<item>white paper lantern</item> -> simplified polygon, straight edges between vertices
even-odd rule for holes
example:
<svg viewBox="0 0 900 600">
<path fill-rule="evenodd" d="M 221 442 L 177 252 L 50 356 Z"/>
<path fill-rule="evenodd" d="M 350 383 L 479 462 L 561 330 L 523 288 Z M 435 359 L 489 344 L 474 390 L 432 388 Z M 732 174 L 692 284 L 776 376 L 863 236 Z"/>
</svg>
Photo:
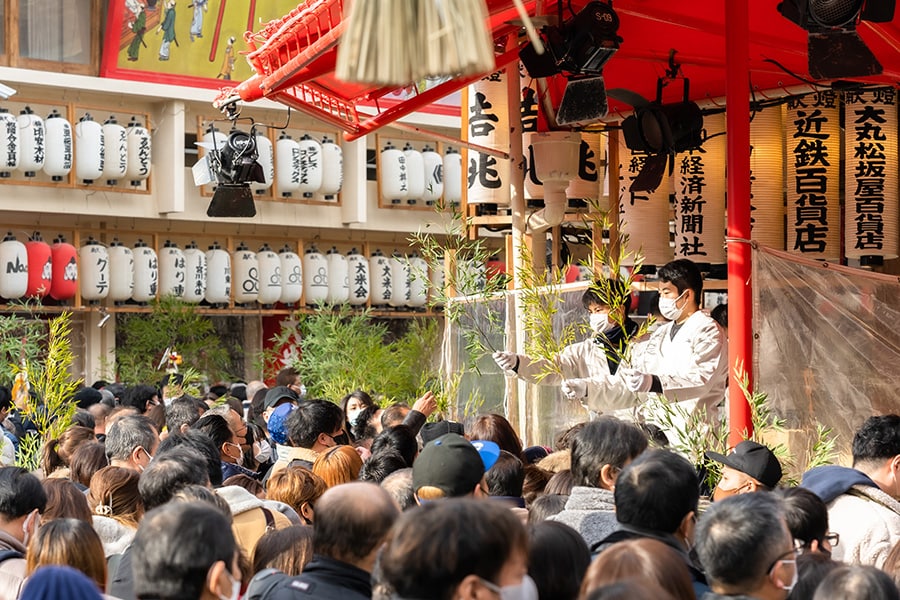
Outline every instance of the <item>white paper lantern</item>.
<svg viewBox="0 0 900 600">
<path fill-rule="evenodd" d="M 234 301 L 239 304 L 256 302 L 259 294 L 259 265 L 256 253 L 248 249 L 242 241 L 234 252 L 232 258 L 234 286 L 233 284 Z"/>
<path fill-rule="evenodd" d="M 75 126 L 75 164 L 76 178 L 86 184 L 92 183 L 103 175 L 106 159 L 106 145 L 102 126 L 92 119 L 91 115 L 86 113 Z"/>
<path fill-rule="evenodd" d="M 200 250 L 195 242 L 191 241 L 186 247 L 184 251 L 185 267 L 185 287 L 183 299 L 189 303 L 195 304 L 203 301 L 206 293 L 207 269 L 206 254 Z"/>
<path fill-rule="evenodd" d="M 426 305 L 428 298 L 428 267 L 426 261 L 418 256 L 415 252 L 410 257 L 408 262 L 410 271 L 410 298 L 409 305 L 418 308 Z"/>
<path fill-rule="evenodd" d="M 110 271 L 109 280 L 110 281 L 108 299 L 116 303 L 126 302 L 132 297 L 134 285 L 134 254 L 131 248 L 123 245 L 118 239 L 114 239 L 107 250 L 109 259 L 109 267 Z"/>
<path fill-rule="evenodd" d="M 87 241 L 79 250 L 79 262 L 81 294 L 83 300 L 90 302 L 96 302 L 106 298 L 109 292 L 111 277 L 108 249 L 90 236 Z"/>
<path fill-rule="evenodd" d="M 140 303 L 146 303 L 156 298 L 158 289 L 158 258 L 156 252 L 139 238 L 134 248 L 134 285 L 132 295 L 133 300 Z"/>
<path fill-rule="evenodd" d="M 462 198 L 463 177 L 461 153 L 449 149 L 443 158 L 443 177 L 444 183 L 443 196 L 445 204 L 450 205 L 456 205 L 460 203 Z"/>
<path fill-rule="evenodd" d="M 311 198 L 322 188 L 324 171 L 323 166 L 323 149 L 320 143 L 307 134 L 303 136 L 297 144 L 299 153 L 299 186 L 298 190 L 304 198 Z"/>
<path fill-rule="evenodd" d="M 152 140 L 149 131 L 139 123 L 136 117 L 132 117 L 127 128 L 127 166 L 125 177 L 133 187 L 139 186 L 142 180 L 146 180 L 149 176 L 152 160 Z"/>
<path fill-rule="evenodd" d="M 230 300 L 231 284 L 231 256 L 226 250 L 222 249 L 218 243 L 214 242 L 208 249 L 206 253 L 207 277 L 205 296 L 206 301 L 211 304 L 228 304 Z"/>
<path fill-rule="evenodd" d="M 280 302 L 286 305 L 290 306 L 296 303 L 301 299 L 303 291 L 303 279 L 302 262 L 299 256 L 286 244 L 279 253 L 279 258 L 281 262 L 282 286 Z"/>
<path fill-rule="evenodd" d="M 126 129 L 117 122 L 113 115 L 105 121 L 102 127 L 105 150 L 105 156 L 102 174 L 108 185 L 115 185 L 119 179 L 124 178 L 127 171 L 128 149 L 128 142 Z"/>
<path fill-rule="evenodd" d="M 325 200 L 336 200 L 336 196 L 340 191 L 342 187 L 343 175 L 343 162 L 342 151 L 339 145 L 335 143 L 329 138 L 325 136 L 322 141 L 322 159 L 323 171 L 322 182 L 319 192 L 323 195 Z"/>
<path fill-rule="evenodd" d="M 370 289 L 369 264 L 368 260 L 353 247 L 347 256 L 349 291 L 349 304 L 356 306 L 364 305 L 368 301 Z"/>
<path fill-rule="evenodd" d="M 25 176 L 30 178 L 35 176 L 37 171 L 41 170 L 44 166 L 46 154 L 46 127 L 43 119 L 33 113 L 30 107 L 26 106 L 20 113 L 17 119 L 20 148 L 18 170 L 23 172 Z"/>
<path fill-rule="evenodd" d="M 416 201 L 422 198 L 425 193 L 425 168 L 422 153 L 417 150 L 408 142 L 404 148 L 403 152 L 406 159 L 408 186 L 408 204 L 416 204 Z"/>
<path fill-rule="evenodd" d="M 328 291 L 327 302 L 333 304 L 339 304 L 346 303 L 349 299 L 348 270 L 348 265 L 346 257 L 338 251 L 336 247 L 332 247 L 326 254 L 326 259 L 328 266 Z"/>
<path fill-rule="evenodd" d="M 411 282 L 409 262 L 407 258 L 395 250 L 390 259 L 391 271 L 392 289 L 391 298 L 389 302 L 390 306 L 395 307 L 401 307 L 410 305 L 411 295 Z"/>
<path fill-rule="evenodd" d="M 302 261 L 304 277 L 303 282 L 305 301 L 306 305 L 316 305 L 326 302 L 329 290 L 329 281 L 328 264 L 326 259 L 318 250 L 315 246 L 311 246 L 305 253 Z"/>
<path fill-rule="evenodd" d="M 389 142 L 380 153 L 380 163 L 378 172 L 382 199 L 387 203 L 396 205 L 400 204 L 409 197 L 407 161 L 404 152 L 396 148 Z"/>
<path fill-rule="evenodd" d="M 446 284 L 445 276 L 446 276 L 443 257 L 438 256 L 429 273 L 430 286 L 429 293 L 432 300 L 435 304 L 442 305 L 443 303 L 438 299 L 443 297 L 446 292 L 445 288 Z"/>
<path fill-rule="evenodd" d="M 0 177 L 4 178 L 9 177 L 11 172 L 17 170 L 20 157 L 20 143 L 17 118 L 4 108 L 0 108 Z"/>
<path fill-rule="evenodd" d="M 463 126 L 467 134 L 466 141 L 497 150 L 508 151 L 510 146 L 510 126 L 507 78 L 513 77 L 518 80 L 518 69 L 514 66 L 492 73 L 468 86 L 464 95 Z M 510 160 L 468 149 L 465 172 L 471 174 L 467 179 L 467 204 L 487 203 L 508 205 L 510 197 Z"/>
<path fill-rule="evenodd" d="M 184 298 L 186 283 L 186 264 L 184 252 L 175 244 L 169 240 L 165 240 L 164 246 L 159 255 L 159 293 L 160 297 L 168 296 L 179 298 Z"/>
<path fill-rule="evenodd" d="M 526 199 L 542 199 L 544 196 L 543 183 L 539 178 L 535 168 L 534 147 L 531 141 L 542 134 L 536 131 L 531 131 L 523 133 L 523 155 L 525 163 L 524 166 L 524 190 Z"/>
<path fill-rule="evenodd" d="M 48 116 L 45 122 L 46 130 L 46 156 L 43 171 L 51 177 L 53 181 L 60 181 L 66 177 L 72 169 L 74 152 L 72 125 L 54 109 Z"/>
<path fill-rule="evenodd" d="M 602 185 L 605 173 L 606 160 L 607 134 L 600 132 L 586 132 L 581 132 L 581 144 L 579 152 L 579 166 L 577 175 L 571 181 L 566 191 L 567 198 L 587 199 L 597 201 L 602 195 Z"/>
<path fill-rule="evenodd" d="M 784 118 L 785 106 L 779 105 L 755 112 L 750 125 L 751 154 L 750 158 L 751 180 L 751 217 L 752 239 L 763 245 L 779 250 L 785 250 L 785 214 L 784 199 L 785 137 Z"/>
<path fill-rule="evenodd" d="M 270 305 L 274 304 L 280 300 L 282 293 L 282 280 L 281 261 L 279 256 L 270 248 L 268 244 L 264 244 L 259 250 L 257 254 L 259 273 L 259 290 L 257 302 L 263 305 Z"/>
<path fill-rule="evenodd" d="M 256 146 L 258 155 L 257 162 L 262 166 L 264 178 L 264 183 L 254 182 L 250 182 L 251 190 L 258 194 L 262 194 L 266 190 L 270 188 L 274 180 L 274 172 L 275 174 L 273 147 L 271 140 L 263 132 L 257 131 L 255 138 Z"/>
<path fill-rule="evenodd" d="M 15 236 L 10 231 L 0 243 L 0 290 L 0 297 L 7 299 L 17 299 L 24 296 L 28 288 L 28 257 L 25 244 L 16 240 Z"/>
<path fill-rule="evenodd" d="M 426 145 L 422 152 L 424 177 L 425 181 L 424 191 L 421 197 L 424 203 L 429 206 L 434 204 L 443 194 L 443 161 L 440 155 L 429 146 Z"/>
<path fill-rule="evenodd" d="M 275 169 L 278 192 L 282 197 L 288 197 L 298 192 L 300 185 L 300 160 L 299 145 L 284 131 L 276 142 L 275 153 Z"/>
<path fill-rule="evenodd" d="M 389 257 L 385 256 L 379 248 L 371 256 L 369 260 L 369 269 L 371 285 L 371 306 L 378 306 L 388 305 L 391 300 L 393 288 L 392 281 L 392 269 Z"/>
</svg>

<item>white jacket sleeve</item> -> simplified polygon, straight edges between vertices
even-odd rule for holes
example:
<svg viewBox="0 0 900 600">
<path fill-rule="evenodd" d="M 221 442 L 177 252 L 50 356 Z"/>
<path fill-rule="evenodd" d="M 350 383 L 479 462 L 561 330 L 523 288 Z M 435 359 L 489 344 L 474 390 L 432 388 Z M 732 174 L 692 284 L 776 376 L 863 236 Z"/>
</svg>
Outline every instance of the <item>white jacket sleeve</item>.
<svg viewBox="0 0 900 600">
<path fill-rule="evenodd" d="M 548 385 L 561 384 L 563 379 L 585 377 L 590 373 L 588 365 L 589 360 L 587 344 L 593 344 L 593 340 L 585 340 L 565 347 L 555 358 L 555 369 L 548 359 L 532 359 L 523 355 L 519 355 L 519 366 L 516 374 L 521 378 L 533 383 L 539 383 Z M 546 375 L 542 378 L 538 377 L 542 374 Z"/>
<path fill-rule="evenodd" d="M 674 393 L 678 400 L 701 396 L 713 376 L 717 376 L 728 360 L 724 356 L 724 336 L 712 319 L 698 328 L 691 337 L 689 347 L 684 349 L 691 354 L 681 360 L 667 360 L 659 371 L 650 373 L 657 376 L 663 389 L 663 395 Z"/>
</svg>

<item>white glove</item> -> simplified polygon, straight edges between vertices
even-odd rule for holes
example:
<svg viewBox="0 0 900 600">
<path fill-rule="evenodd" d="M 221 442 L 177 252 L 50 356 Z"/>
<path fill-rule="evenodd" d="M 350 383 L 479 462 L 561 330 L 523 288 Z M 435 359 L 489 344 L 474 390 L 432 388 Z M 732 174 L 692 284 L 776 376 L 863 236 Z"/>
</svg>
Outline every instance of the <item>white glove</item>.
<svg viewBox="0 0 900 600">
<path fill-rule="evenodd" d="M 579 400 L 587 396 L 587 384 L 586 380 L 579 378 L 564 380 L 561 385 L 561 389 L 565 397 L 570 400 Z"/>
<path fill-rule="evenodd" d="M 649 392 L 653 384 L 653 376 L 642 372 L 630 369 L 622 369 L 622 374 L 626 387 L 633 392 L 640 393 Z"/>
<path fill-rule="evenodd" d="M 493 353 L 492 357 L 501 370 L 506 371 L 514 371 L 518 366 L 519 358 L 515 352 L 498 351 Z"/>
</svg>

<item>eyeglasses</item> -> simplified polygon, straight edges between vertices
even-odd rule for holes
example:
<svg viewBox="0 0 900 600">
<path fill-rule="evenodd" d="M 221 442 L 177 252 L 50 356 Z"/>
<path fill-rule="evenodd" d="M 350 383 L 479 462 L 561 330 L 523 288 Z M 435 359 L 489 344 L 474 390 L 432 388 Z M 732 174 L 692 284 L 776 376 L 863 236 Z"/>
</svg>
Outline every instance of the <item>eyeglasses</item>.
<svg viewBox="0 0 900 600">
<path fill-rule="evenodd" d="M 828 532 L 823 536 L 823 540 L 826 541 L 833 547 L 838 546 L 840 537 L 838 533 L 834 532 Z"/>
<path fill-rule="evenodd" d="M 769 566 L 765 572 L 770 575 L 771 572 L 779 563 L 792 564 L 796 565 L 796 557 L 800 555 L 804 545 L 801 540 L 793 539 L 793 545 L 794 547 L 790 550 L 778 556 Z"/>
</svg>

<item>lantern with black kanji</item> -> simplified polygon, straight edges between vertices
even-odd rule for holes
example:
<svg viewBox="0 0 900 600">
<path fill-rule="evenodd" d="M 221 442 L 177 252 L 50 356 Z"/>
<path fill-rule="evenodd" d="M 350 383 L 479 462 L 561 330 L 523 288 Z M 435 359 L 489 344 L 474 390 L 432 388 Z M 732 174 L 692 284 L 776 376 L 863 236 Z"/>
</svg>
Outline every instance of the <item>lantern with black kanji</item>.
<svg viewBox="0 0 900 600">
<path fill-rule="evenodd" d="M 339 304 L 347 302 L 349 298 L 348 275 L 348 265 L 346 257 L 338 251 L 336 247 L 332 247 L 326 254 L 326 259 L 328 266 L 328 294 L 326 300 L 332 304 Z"/>
<path fill-rule="evenodd" d="M 211 304 L 228 304 L 230 300 L 231 286 L 231 255 L 216 242 L 208 247 L 206 254 L 207 272 L 207 282 L 205 296 L 206 301 Z"/>
<path fill-rule="evenodd" d="M 90 114 L 86 113 L 75 126 L 75 164 L 76 178 L 87 185 L 102 177 L 104 171 L 106 147 L 103 128 L 98 122 L 94 121 Z"/>
<path fill-rule="evenodd" d="M 263 244 L 257 253 L 257 257 L 259 273 L 259 290 L 257 300 L 259 304 L 267 306 L 272 305 L 280 300 L 282 293 L 282 283 L 283 275 L 281 269 L 281 261 L 279 256 L 272 250 L 268 244 Z"/>
<path fill-rule="evenodd" d="M 134 253 L 130 248 L 122 244 L 118 239 L 114 239 L 107 249 L 108 253 L 110 270 L 110 286 L 108 298 L 116 303 L 126 302 L 132 297 L 134 285 Z"/>
<path fill-rule="evenodd" d="M 321 254 L 315 246 L 311 246 L 306 251 L 302 260 L 303 270 L 304 275 L 303 280 L 305 303 L 312 306 L 325 302 L 328 296 L 329 288 L 329 281 L 328 264 L 325 256 Z"/>
<path fill-rule="evenodd" d="M 72 169 L 74 152 L 72 127 L 68 120 L 61 115 L 54 109 L 48 116 L 45 122 L 46 132 L 46 155 L 43 169 L 45 174 L 51 176 L 52 180 L 56 182 L 60 181 L 68 175 Z"/>
<path fill-rule="evenodd" d="M 159 277 L 158 257 L 156 251 L 147 245 L 143 240 L 139 239 L 133 248 L 134 258 L 134 285 L 132 293 L 132 298 L 135 302 L 144 303 L 154 300 L 157 296 Z"/>
<path fill-rule="evenodd" d="M 185 287 L 183 299 L 189 303 L 196 304 L 204 300 L 206 289 L 207 271 L 206 254 L 197 245 L 193 240 L 185 248 L 184 252 L 185 268 Z"/>
<path fill-rule="evenodd" d="M 349 304 L 356 306 L 364 305 L 368 301 L 370 288 L 369 267 L 369 260 L 354 248 L 347 254 L 349 293 Z"/>
<path fill-rule="evenodd" d="M 102 244 L 90 236 L 85 244 L 79 249 L 79 262 L 81 294 L 82 299 L 89 302 L 95 302 L 104 299 L 108 296 L 111 276 L 108 249 Z"/>
<path fill-rule="evenodd" d="M 45 146 L 46 138 L 46 131 L 44 120 L 35 114 L 27 105 L 20 113 L 17 119 L 19 131 L 20 149 L 20 154 L 18 168 L 28 178 L 34 177 L 37 171 L 41 170 L 45 164 L 46 150 Z"/>
<path fill-rule="evenodd" d="M 233 277 L 233 294 L 235 303 L 248 303 L 257 301 L 259 291 L 259 267 L 257 255 L 241 242 L 232 255 Z"/>
<path fill-rule="evenodd" d="M 282 288 L 279 302 L 291 306 L 297 303 L 301 299 L 303 291 L 303 282 L 302 261 L 298 255 L 286 243 L 279 253 L 279 259 L 281 263 L 281 274 Z"/>
</svg>

